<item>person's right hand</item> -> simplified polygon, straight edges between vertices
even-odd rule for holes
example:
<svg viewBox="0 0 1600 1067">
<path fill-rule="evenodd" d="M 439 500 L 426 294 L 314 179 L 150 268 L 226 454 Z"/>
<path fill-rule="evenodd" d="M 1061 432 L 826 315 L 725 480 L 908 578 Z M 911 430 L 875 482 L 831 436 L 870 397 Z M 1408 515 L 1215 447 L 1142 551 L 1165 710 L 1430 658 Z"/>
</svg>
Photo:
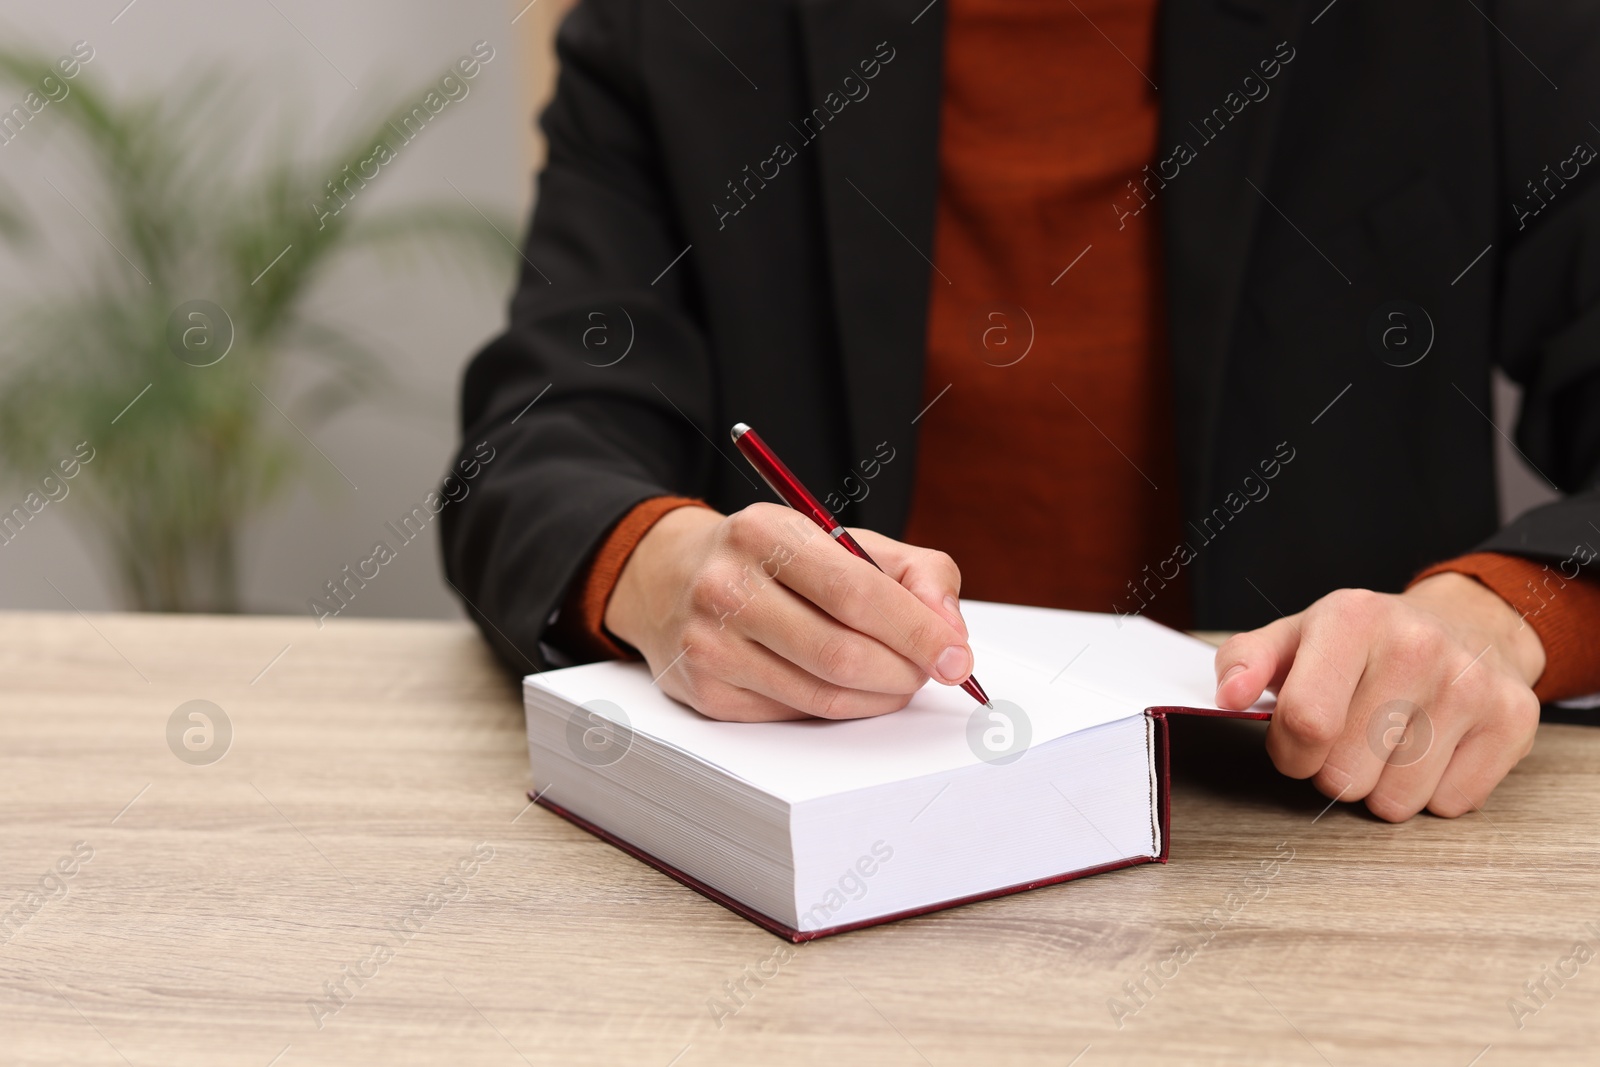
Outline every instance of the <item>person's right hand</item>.
<svg viewBox="0 0 1600 1067">
<path fill-rule="evenodd" d="M 641 652 L 662 690 L 711 718 L 740 721 L 874 716 L 902 709 L 930 676 L 947 685 L 959 684 L 969 676 L 973 662 L 958 604 L 960 574 L 950 556 L 852 528 L 851 533 L 883 570 L 853 555 L 801 515 L 778 504 L 758 503 L 727 517 L 705 507 L 679 507 L 659 519 L 636 547 L 620 575 L 604 615 L 606 629 Z"/>
</svg>

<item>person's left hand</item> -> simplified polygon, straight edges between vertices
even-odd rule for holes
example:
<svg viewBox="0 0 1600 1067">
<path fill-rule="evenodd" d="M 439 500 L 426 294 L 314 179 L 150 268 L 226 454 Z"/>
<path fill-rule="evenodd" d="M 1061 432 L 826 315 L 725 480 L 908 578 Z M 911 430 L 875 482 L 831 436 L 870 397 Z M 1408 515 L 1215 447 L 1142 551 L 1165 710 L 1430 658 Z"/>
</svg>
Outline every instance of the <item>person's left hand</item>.
<svg viewBox="0 0 1600 1067">
<path fill-rule="evenodd" d="M 1536 634 L 1504 599 L 1472 577 L 1442 572 L 1397 595 L 1348 588 L 1328 594 L 1301 612 L 1229 639 L 1216 653 L 1217 706 L 1228 709 L 1246 709 L 1267 690 L 1277 692 L 1277 703 L 1265 747 L 1279 771 L 1293 778 L 1313 777 L 1318 790 L 1335 800 L 1362 800 L 1379 818 L 1400 823 L 1425 808 L 1438 816 L 1455 817 L 1480 807 L 1503 777 L 1531 749 L 1541 706 L 1531 687 L 1543 672 L 1546 654 Z"/>
</svg>

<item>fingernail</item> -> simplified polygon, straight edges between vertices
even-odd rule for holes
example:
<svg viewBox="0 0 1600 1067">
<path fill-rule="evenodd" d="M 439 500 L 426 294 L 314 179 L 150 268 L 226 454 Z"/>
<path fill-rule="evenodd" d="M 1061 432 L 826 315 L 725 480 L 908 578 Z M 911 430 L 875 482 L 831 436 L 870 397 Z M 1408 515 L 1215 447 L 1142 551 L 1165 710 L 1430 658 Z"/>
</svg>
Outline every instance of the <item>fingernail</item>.
<svg viewBox="0 0 1600 1067">
<path fill-rule="evenodd" d="M 1219 681 L 1217 687 L 1219 691 L 1230 679 L 1246 669 L 1246 664 L 1239 663 L 1234 665 L 1225 672 Z"/>
<path fill-rule="evenodd" d="M 943 600 L 943 606 L 955 624 L 965 633 L 965 623 L 960 611 L 959 604 L 955 596 L 951 595 L 946 595 Z"/>
<path fill-rule="evenodd" d="M 970 673 L 971 663 L 971 656 L 963 646 L 952 645 L 943 650 L 937 659 L 935 665 L 937 672 L 946 682 L 955 683 L 966 677 Z"/>
</svg>

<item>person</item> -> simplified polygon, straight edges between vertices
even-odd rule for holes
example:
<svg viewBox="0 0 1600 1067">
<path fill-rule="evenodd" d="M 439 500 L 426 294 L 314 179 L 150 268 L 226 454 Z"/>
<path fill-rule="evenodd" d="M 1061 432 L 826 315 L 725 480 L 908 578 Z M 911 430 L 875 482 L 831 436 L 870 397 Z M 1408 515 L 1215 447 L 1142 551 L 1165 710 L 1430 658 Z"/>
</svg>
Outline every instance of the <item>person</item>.
<svg viewBox="0 0 1600 1067">
<path fill-rule="evenodd" d="M 549 147 L 508 328 L 470 363 L 460 400 L 464 442 L 490 442 L 500 457 L 478 490 L 442 515 L 446 572 L 498 655 L 521 672 L 601 657 L 642 656 L 661 689 L 714 718 L 854 717 L 897 711 L 927 679 L 959 684 L 974 668 L 960 597 L 1143 615 L 1178 626 L 1240 630 L 1216 655 L 1219 706 L 1242 709 L 1270 689 L 1278 703 L 1265 743 L 1278 769 L 1389 820 L 1474 811 L 1532 745 L 1541 703 L 1600 691 L 1600 491 L 1600 132 L 1584 108 L 1600 88 L 1600 8 L 1557 6 L 1122 0 L 855 0 L 852 4 L 583 0 L 559 30 L 559 85 L 542 121 Z M 727 442 L 738 421 L 757 427 L 884 568 L 880 573 L 775 503 Z M 1515 447 L 1564 497 L 1498 524 L 1490 375 L 1497 366 L 1523 387 Z"/>
</svg>

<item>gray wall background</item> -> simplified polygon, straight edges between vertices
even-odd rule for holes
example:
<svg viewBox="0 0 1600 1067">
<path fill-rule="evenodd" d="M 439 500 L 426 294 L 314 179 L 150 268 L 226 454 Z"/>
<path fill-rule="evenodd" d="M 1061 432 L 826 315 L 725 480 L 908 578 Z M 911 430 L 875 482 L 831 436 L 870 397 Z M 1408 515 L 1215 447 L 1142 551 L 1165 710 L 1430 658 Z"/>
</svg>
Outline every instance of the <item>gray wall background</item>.
<svg viewBox="0 0 1600 1067">
<path fill-rule="evenodd" d="M 480 39 L 498 52 L 465 100 L 451 106 L 367 192 L 370 202 L 458 196 L 450 182 L 476 204 L 515 217 L 519 239 L 539 150 L 530 122 L 551 74 L 547 41 L 566 0 L 525 1 L 319 0 L 57 0 L 0 9 L 0 35 L 56 55 L 85 39 L 98 53 L 83 76 L 120 90 L 152 89 L 219 63 L 252 75 L 265 113 L 295 107 L 307 139 L 326 137 L 360 112 L 436 76 Z M 406 513 L 438 482 L 454 448 L 454 403 L 464 360 L 501 324 L 508 285 L 443 269 L 378 270 L 368 267 L 333 278 L 314 301 L 316 310 L 364 333 L 386 352 L 404 393 L 359 406 L 313 433 L 317 444 L 360 489 L 356 491 L 318 459 L 310 469 L 316 477 L 247 529 L 241 554 L 246 606 L 253 611 L 306 615 L 306 601 L 343 567 L 367 555 L 386 522 Z M 55 181 L 69 195 L 77 183 L 46 109 L 14 142 L 0 147 L 0 172 L 49 237 L 43 261 L 0 252 L 0 309 L 72 260 L 73 250 L 101 240 L 45 180 Z M 83 611 L 121 607 L 74 515 L 72 496 L 48 509 L 0 552 L 0 608 L 66 609 L 62 594 Z M 435 523 L 360 593 L 346 615 L 449 617 L 461 614 L 440 575 Z M 1503 509 L 1508 516 L 1553 496 L 1499 436 Z M 1516 390 L 1502 381 L 1496 395 L 1496 420 L 1509 434 Z"/>
<path fill-rule="evenodd" d="M 512 24 L 521 7 L 492 0 L 331 2 L 310 0 L 56 0 L 0 7 L 0 37 L 56 56 L 85 39 L 97 52 L 80 77 L 117 90 L 155 90 L 217 64 L 250 76 L 260 111 L 273 119 L 292 112 L 308 143 L 331 137 L 439 75 L 481 39 L 497 50 L 465 99 L 449 105 L 351 207 L 459 196 L 450 182 L 481 208 L 516 219 L 510 238 L 518 241 L 531 190 L 534 66 L 543 59 L 529 36 L 547 33 L 559 2 L 548 0 Z M 511 276 L 433 267 L 377 267 L 378 259 L 364 257 L 360 267 L 331 277 L 311 303 L 317 313 L 360 331 L 387 357 L 402 392 L 353 408 L 310 435 L 359 491 L 311 453 L 311 479 L 246 530 L 241 556 L 246 606 L 255 611 L 306 614 L 306 600 L 344 566 L 368 555 L 385 522 L 409 512 L 440 479 L 455 447 L 454 408 L 460 370 L 471 353 L 500 327 Z M 0 172 L 46 235 L 41 251 L 25 260 L 0 252 L 0 311 L 71 263 L 75 251 L 102 240 L 47 183 L 53 181 L 94 219 L 90 201 L 73 193 L 86 184 L 48 107 L 0 152 Z M 0 608 L 68 609 L 50 581 L 83 610 L 121 607 L 68 498 L 42 512 L 15 541 L 0 548 Z M 460 614 L 439 573 L 435 523 L 357 596 L 349 615 L 446 616 Z"/>
</svg>

